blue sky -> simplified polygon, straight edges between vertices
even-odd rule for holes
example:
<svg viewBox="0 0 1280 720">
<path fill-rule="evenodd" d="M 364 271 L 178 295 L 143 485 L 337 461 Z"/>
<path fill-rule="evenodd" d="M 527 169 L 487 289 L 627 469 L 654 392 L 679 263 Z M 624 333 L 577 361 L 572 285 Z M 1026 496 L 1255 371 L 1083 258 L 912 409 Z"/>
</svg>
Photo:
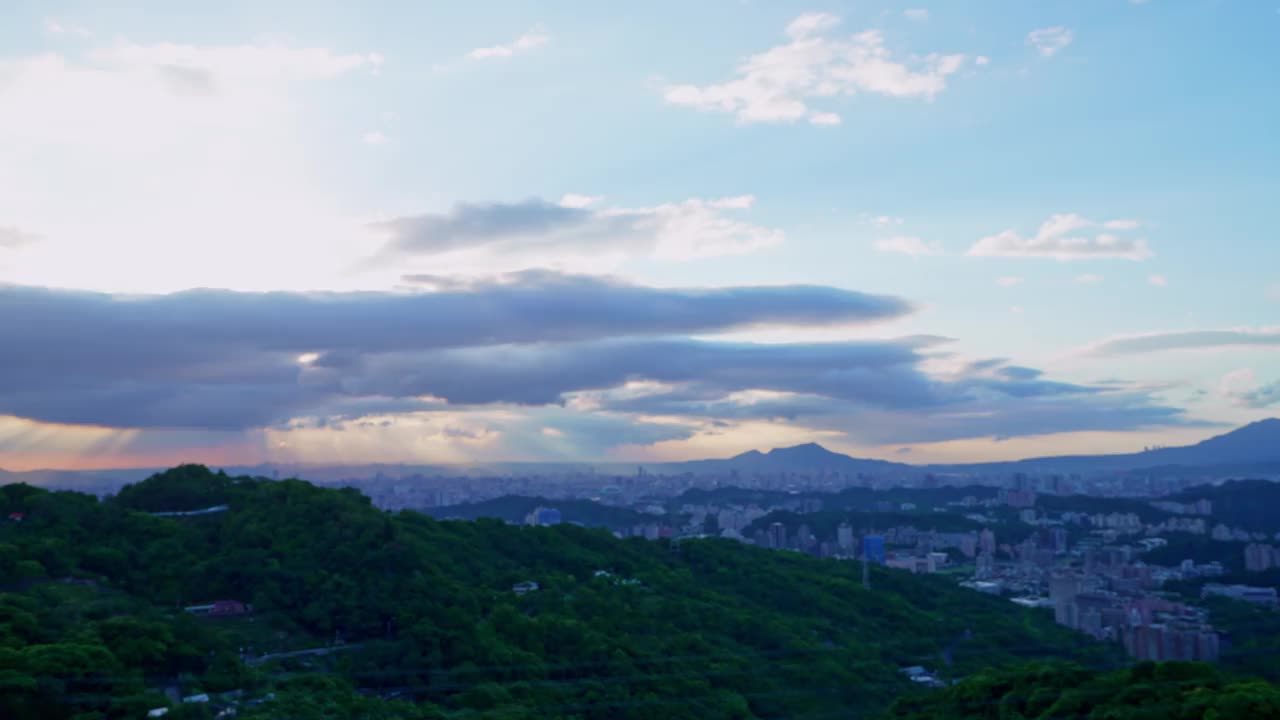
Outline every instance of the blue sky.
<svg viewBox="0 0 1280 720">
<path fill-rule="evenodd" d="M 299 394 L 317 368 L 293 359 L 249 382 L 233 359 L 141 370 L 145 363 L 120 355 L 120 367 L 86 371 L 73 401 L 32 394 L 57 377 L 0 388 L 0 467 L 166 461 L 694 457 L 812 439 L 855 453 L 926 461 L 1122 449 L 1194 439 L 1275 413 L 1280 400 L 1280 239 L 1272 216 L 1280 192 L 1280 5 L 1226 0 L 1098 0 L 1095 2 L 656 2 L 618 9 L 602 3 L 17 3 L 0 29 L 0 278 L 14 303 L 40 289 L 93 292 L 99 318 L 130 313 L 122 296 L 149 298 L 180 322 L 181 338 L 205 338 L 218 311 L 171 294 L 192 288 L 226 288 L 218 303 L 259 306 L 264 316 L 302 322 L 275 305 L 316 292 L 455 293 L 461 305 L 517 288 L 557 317 L 496 346 L 489 339 L 443 350 L 426 340 L 391 357 L 384 348 L 351 347 L 358 359 L 329 363 L 325 354 L 349 345 L 347 328 L 290 347 L 269 341 L 291 329 L 264 325 L 240 341 L 264 366 L 280 352 L 319 358 L 329 389 Z M 701 305 L 637 332 L 623 303 L 589 332 L 566 320 L 575 311 L 556 293 L 817 286 L 909 303 L 909 311 L 868 315 L 860 296 L 821 297 L 783 288 L 810 305 L 764 318 L 762 308 L 711 321 Z M 791 367 L 814 343 L 878 345 L 888 358 L 904 348 L 916 354 L 878 382 L 896 382 L 892 401 L 849 379 L 869 372 L 862 349 L 838 361 L 823 356 L 825 384 L 796 383 Z M 616 359 L 637 335 L 699 345 L 661 345 L 729 364 L 724 372 L 670 373 Z M 241 393 L 277 404 L 201 422 L 188 403 Z M 476 388 L 542 382 L 560 393 L 532 402 L 515 392 L 459 393 L 460 376 Z M 561 383 L 550 368 L 580 373 L 572 358 L 611 358 L 596 384 Z M 0 327 L 36 350 L 70 352 L 46 333 L 0 318 Z M 433 334 L 438 318 L 385 322 L 389 332 Z M 120 339 L 142 347 L 162 328 L 123 322 Z M 45 327 L 79 328 L 50 300 Z M 114 401 L 155 411 L 125 416 L 105 411 Z M 1137 350 L 1112 338 L 1157 334 Z M 418 383 L 425 366 L 458 376 Z M 901 339 L 918 334 L 948 338 L 925 346 Z"/>
</svg>

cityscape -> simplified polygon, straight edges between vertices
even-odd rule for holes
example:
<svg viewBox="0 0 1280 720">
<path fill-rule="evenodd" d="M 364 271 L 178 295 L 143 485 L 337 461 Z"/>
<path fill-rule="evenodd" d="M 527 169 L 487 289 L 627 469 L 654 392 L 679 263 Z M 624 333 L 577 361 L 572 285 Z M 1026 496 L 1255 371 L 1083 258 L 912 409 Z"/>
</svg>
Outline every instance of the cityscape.
<svg viewBox="0 0 1280 720">
<path fill-rule="evenodd" d="M 1280 6 L 1254 0 L 742 0 L 377 2 L 11 0 L 0 14 L 0 720 L 1280 720 L 1280 141 Z"/>
</svg>

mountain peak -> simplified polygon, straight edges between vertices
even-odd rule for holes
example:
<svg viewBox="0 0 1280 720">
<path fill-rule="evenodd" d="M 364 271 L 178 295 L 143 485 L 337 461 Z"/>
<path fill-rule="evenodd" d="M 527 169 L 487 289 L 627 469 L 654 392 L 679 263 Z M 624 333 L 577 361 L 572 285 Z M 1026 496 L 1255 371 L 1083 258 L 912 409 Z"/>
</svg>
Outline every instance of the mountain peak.
<svg viewBox="0 0 1280 720">
<path fill-rule="evenodd" d="M 792 446 L 780 448 L 775 448 L 766 453 L 769 455 L 791 455 L 822 456 L 839 455 L 817 443 L 811 442 Z"/>
<path fill-rule="evenodd" d="M 1271 439 L 1280 441 L 1280 418 L 1267 418 L 1249 424 L 1206 440 L 1202 444 L 1223 441 L 1259 441 Z"/>
</svg>

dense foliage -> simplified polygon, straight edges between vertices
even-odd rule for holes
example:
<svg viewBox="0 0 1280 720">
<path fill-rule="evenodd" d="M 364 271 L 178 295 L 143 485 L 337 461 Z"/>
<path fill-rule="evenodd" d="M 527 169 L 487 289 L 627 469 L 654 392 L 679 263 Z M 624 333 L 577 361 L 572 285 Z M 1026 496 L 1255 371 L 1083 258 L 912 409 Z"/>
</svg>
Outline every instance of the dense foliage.
<svg viewBox="0 0 1280 720">
<path fill-rule="evenodd" d="M 905 698 L 896 704 L 889 716 L 901 720 L 1056 720 L 1068 718 L 1086 720 L 1218 720 L 1280 717 L 1280 688 L 1263 681 L 1234 679 L 1211 666 L 1193 663 L 1143 664 L 1106 674 L 1071 665 L 1051 664 L 1030 664 L 1014 669 L 986 670 L 954 686 L 927 696 Z"/>
<path fill-rule="evenodd" d="M 1275 508 L 1280 507 L 1280 483 L 1263 480 L 1230 481 L 1216 486 L 1200 486 L 1189 488 L 1170 498 L 1185 502 L 1207 499 L 1213 502 L 1213 522 L 1220 522 L 1252 532 L 1264 532 L 1270 534 L 1280 532 L 1280 519 L 1275 512 Z"/>
<path fill-rule="evenodd" d="M 698 717 L 711 718 L 871 716 L 898 697 L 897 717 L 1208 717 L 1267 716 L 1276 700 L 1272 686 L 1231 680 L 1203 666 L 1143 666 L 1112 673 L 1035 665 L 1036 660 L 1071 657 L 1094 668 L 1114 663 L 1112 651 L 1052 624 L 1047 613 L 1025 610 L 938 579 L 875 568 L 867 592 L 858 566 L 711 539 L 678 543 L 615 540 L 608 532 L 572 526 L 520 529 L 495 520 L 441 522 L 417 513 L 387 514 L 354 489 L 321 489 L 302 482 L 235 478 L 186 465 L 124 489 L 108 500 L 17 485 L 0 487 L 0 515 L 21 514 L 0 524 L 0 716 L 7 718 L 134 718 L 154 707 L 173 706 L 173 718 L 211 716 L 220 705 L 238 704 L 240 718 Z M 1210 601 L 1214 621 L 1231 636 L 1222 658 L 1226 667 L 1272 677 L 1280 615 L 1232 602 Z M 221 598 L 253 603 L 252 617 L 198 619 L 181 608 Z M 928 696 L 899 671 L 909 665 L 923 665 L 944 680 L 968 679 Z M 186 518 L 153 515 L 222 505 L 229 510 Z M 209 704 L 174 704 L 172 696 L 209 693 Z M 527 580 L 540 588 L 520 596 L 511 589 Z M 278 654 L 320 648 L 324 654 Z"/>
<path fill-rule="evenodd" d="M 1220 563 L 1227 572 L 1243 573 L 1245 565 L 1244 551 L 1247 543 L 1230 541 L 1217 541 L 1208 536 L 1183 533 L 1168 533 L 1161 536 L 1166 540 L 1166 544 L 1145 553 L 1142 560 L 1150 564 L 1165 566 L 1178 566 L 1185 560 L 1190 560 L 1197 564 Z"/>
<path fill-rule="evenodd" d="M 241 716 L 342 717 L 674 717 L 707 718 L 804 717 L 855 707 L 868 713 L 915 689 L 898 668 L 921 663 L 947 678 L 970 674 L 990 664 L 1066 654 L 1094 663 L 1110 661 L 1109 651 L 1051 623 L 1048 618 L 940 580 L 876 569 L 871 593 L 862 588 L 859 567 L 713 540 L 680 543 L 617 540 L 605 531 L 576 527 L 518 528 L 497 521 L 441 522 L 417 513 L 385 514 L 355 490 L 320 489 L 306 483 L 229 477 L 186 465 L 126 488 L 109 500 L 15 485 L 0 487 L 0 512 L 26 514 L 0 527 L 0 687 L 0 714 L 6 718 L 137 717 L 140 709 L 166 705 L 160 690 L 213 693 L 212 704 L 178 706 L 173 718 L 211 713 L 220 692 L 241 691 Z M 180 608 L 219 599 L 249 601 L 257 612 L 250 618 L 194 618 Z M 261 654 L 338 644 L 342 651 L 259 661 Z M 161 517 L 150 514 L 226 505 L 229 511 L 190 517 Z M 541 589 L 518 596 L 511 588 L 522 581 L 536 581 Z"/>
</svg>

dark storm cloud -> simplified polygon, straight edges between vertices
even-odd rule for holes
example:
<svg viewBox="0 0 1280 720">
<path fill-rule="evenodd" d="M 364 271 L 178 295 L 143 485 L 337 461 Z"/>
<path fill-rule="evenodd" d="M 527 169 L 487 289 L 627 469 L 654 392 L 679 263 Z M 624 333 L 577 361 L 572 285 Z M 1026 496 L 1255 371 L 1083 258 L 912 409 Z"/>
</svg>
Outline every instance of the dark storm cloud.
<svg viewBox="0 0 1280 720">
<path fill-rule="evenodd" d="M 401 294 L 381 293 L 340 294 L 244 293 L 205 290 L 138 298 L 0 286 L 0 413 L 47 421 L 129 427 L 252 427 L 283 421 L 300 412 L 316 412 L 348 398 L 406 397 L 438 387 L 461 402 L 531 402 L 556 400 L 558 392 L 522 388 L 519 378 L 554 377 L 556 366 L 572 374 L 571 359 L 550 360 L 543 354 L 522 376 L 509 366 L 531 348 L 620 337 L 661 336 L 720 331 L 762 324 L 818 325 L 882 320 L 907 314 L 911 306 L 896 298 L 810 286 L 728 288 L 703 290 L 649 288 L 546 273 L 523 273 L 449 292 Z M 464 375 L 479 386 L 468 389 L 447 374 L 468 371 L 458 361 L 492 370 L 491 381 L 474 372 Z M 352 374 L 353 367 L 393 367 L 399 376 Z M 395 365 L 396 358 L 417 352 L 416 366 Z M 304 352 L 321 356 L 313 368 L 298 362 Z M 594 373 L 601 381 L 610 374 L 602 367 Z"/>
</svg>

